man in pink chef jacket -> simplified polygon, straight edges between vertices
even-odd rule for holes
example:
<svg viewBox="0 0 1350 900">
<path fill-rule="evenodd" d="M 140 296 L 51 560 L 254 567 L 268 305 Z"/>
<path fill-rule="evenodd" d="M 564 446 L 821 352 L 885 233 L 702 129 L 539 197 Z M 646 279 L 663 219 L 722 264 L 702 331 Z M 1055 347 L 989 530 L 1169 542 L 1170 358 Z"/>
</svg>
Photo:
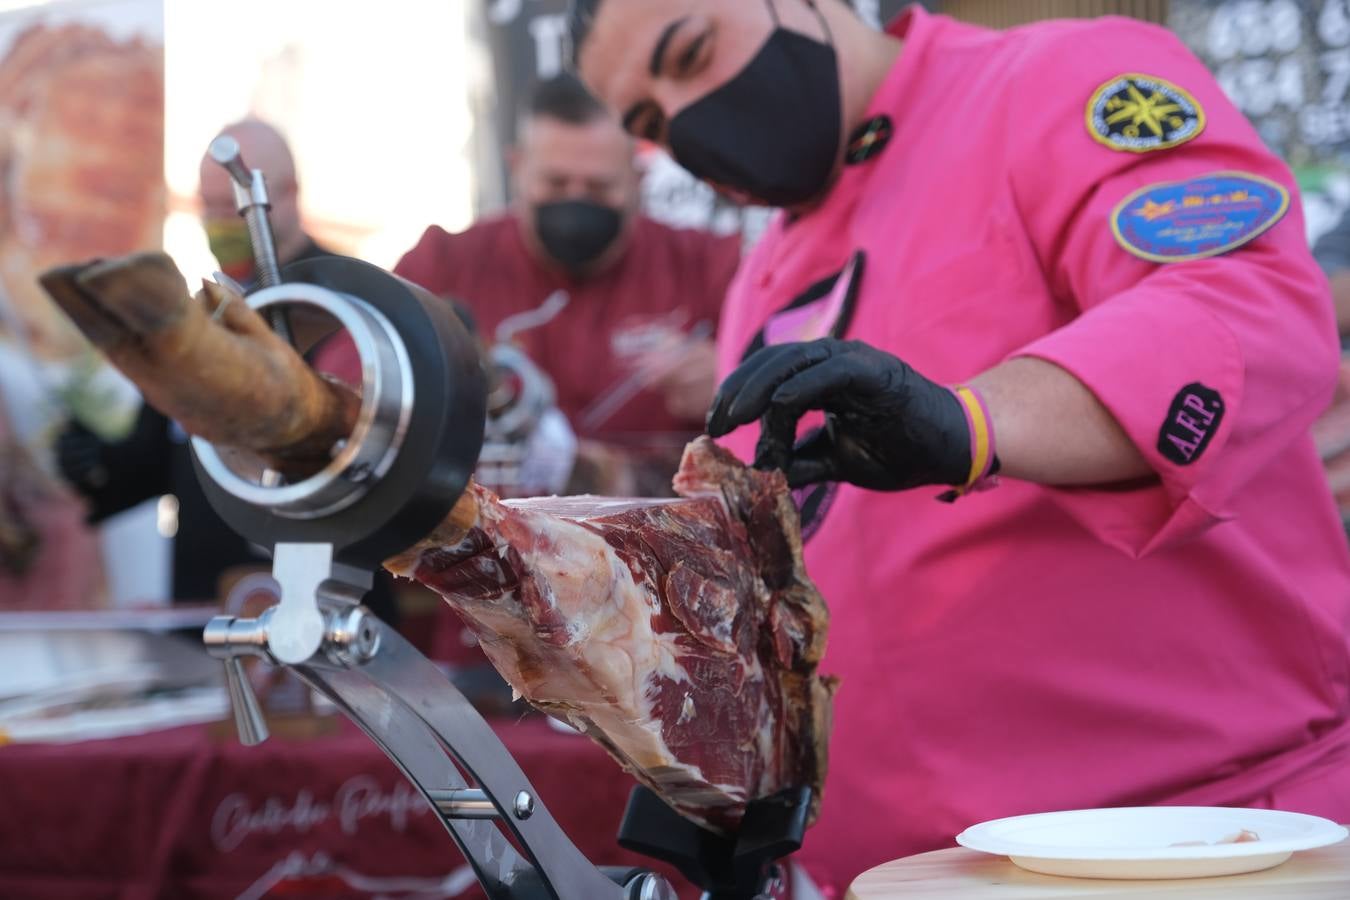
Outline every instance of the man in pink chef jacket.
<svg viewBox="0 0 1350 900">
<path fill-rule="evenodd" d="M 841 676 L 823 811 L 800 859 L 836 892 L 868 866 L 950 844 L 955 833 L 983 819 L 1040 811 L 1117 805 L 1182 804 L 1276 807 L 1350 820 L 1350 557 L 1307 427 L 1329 401 L 1337 373 L 1337 343 L 1328 286 L 1308 251 L 1294 181 L 1199 63 L 1170 32 L 1125 18 L 1049 22 L 997 33 L 910 8 L 882 34 L 868 29 L 842 0 L 580 0 L 572 16 L 577 70 L 634 134 L 664 144 L 686 168 L 729 194 L 785 208 L 732 285 L 718 336 L 723 383 L 707 427 L 747 459 L 788 472 L 801 508 L 808 566 L 834 613 L 825 670 Z"/>
</svg>

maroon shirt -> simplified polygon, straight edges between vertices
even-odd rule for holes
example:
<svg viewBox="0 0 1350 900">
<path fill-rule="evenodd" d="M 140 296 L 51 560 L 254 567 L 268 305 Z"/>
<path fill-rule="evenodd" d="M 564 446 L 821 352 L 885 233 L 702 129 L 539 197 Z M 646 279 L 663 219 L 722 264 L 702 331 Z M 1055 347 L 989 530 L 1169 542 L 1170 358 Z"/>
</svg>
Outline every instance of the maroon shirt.
<svg viewBox="0 0 1350 900">
<path fill-rule="evenodd" d="M 626 253 L 613 267 L 591 278 L 577 279 L 539 264 L 527 249 L 514 214 L 489 218 L 456 235 L 433 225 L 400 261 L 394 272 L 438 295 L 461 301 L 473 314 L 485 342 L 493 342 L 499 324 L 509 316 L 537 308 L 556 291 L 566 291 L 569 303 L 548 323 L 519 334 L 515 341 L 556 383 L 559 406 L 580 437 L 627 445 L 682 442 L 702 430 L 702 422 L 674 418 L 659 392 L 643 390 L 592 429 L 582 416 L 587 406 L 629 378 L 648 351 L 670 337 L 698 329 L 714 334 L 723 297 L 739 262 L 740 238 L 670 228 L 643 216 L 635 221 Z"/>
</svg>

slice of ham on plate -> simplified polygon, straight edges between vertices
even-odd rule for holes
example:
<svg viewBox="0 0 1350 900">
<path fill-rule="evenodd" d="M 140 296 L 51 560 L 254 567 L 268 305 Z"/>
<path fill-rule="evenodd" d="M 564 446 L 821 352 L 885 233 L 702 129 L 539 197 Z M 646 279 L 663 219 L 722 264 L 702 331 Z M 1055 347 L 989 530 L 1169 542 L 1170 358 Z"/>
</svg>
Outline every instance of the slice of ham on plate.
<svg viewBox="0 0 1350 900">
<path fill-rule="evenodd" d="M 1342 841 L 1350 831 L 1329 820 L 1309 815 L 1262 809 L 1187 807 L 1142 807 L 1055 812 L 1011 817 L 978 824 L 957 835 L 957 843 L 974 850 L 1006 856 L 1019 867 L 1044 874 L 1105 879 L 1174 879 L 1228 875 L 1265 870 L 1287 861 L 1294 852 L 1328 846 Z"/>
</svg>

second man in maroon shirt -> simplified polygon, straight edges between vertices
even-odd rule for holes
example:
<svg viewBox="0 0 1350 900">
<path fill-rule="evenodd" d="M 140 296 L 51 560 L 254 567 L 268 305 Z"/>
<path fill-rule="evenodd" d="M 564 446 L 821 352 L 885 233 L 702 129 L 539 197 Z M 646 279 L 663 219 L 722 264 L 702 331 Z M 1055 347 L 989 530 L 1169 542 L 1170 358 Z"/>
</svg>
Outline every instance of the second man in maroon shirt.
<svg viewBox="0 0 1350 900">
<path fill-rule="evenodd" d="M 627 470 L 628 477 L 605 477 L 584 487 L 624 486 L 630 490 L 664 492 L 684 443 L 700 432 L 715 385 L 714 337 L 722 299 L 739 261 L 740 239 L 666 227 L 639 212 L 640 180 L 631 139 L 574 78 L 564 76 L 539 84 L 520 123 L 520 139 L 510 158 L 515 200 L 510 210 L 454 235 L 432 225 L 394 271 L 438 295 L 457 300 L 471 311 L 484 343 L 512 340 L 555 382 L 558 405 L 581 441 L 580 470 L 591 464 Z"/>
</svg>

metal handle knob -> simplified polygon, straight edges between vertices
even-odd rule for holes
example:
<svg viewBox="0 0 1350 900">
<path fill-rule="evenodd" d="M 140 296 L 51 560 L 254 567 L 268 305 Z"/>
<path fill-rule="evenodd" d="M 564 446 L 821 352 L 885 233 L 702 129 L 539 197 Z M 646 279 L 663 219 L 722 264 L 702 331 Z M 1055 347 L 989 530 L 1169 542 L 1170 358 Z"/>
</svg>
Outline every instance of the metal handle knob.
<svg viewBox="0 0 1350 900">
<path fill-rule="evenodd" d="M 664 877 L 651 873 L 645 873 L 626 886 L 626 896 L 632 900 L 678 900 L 678 895 L 673 887 Z"/>
<path fill-rule="evenodd" d="M 213 140 L 209 148 L 209 153 L 213 160 L 227 170 L 236 183 L 247 190 L 252 188 L 252 174 L 242 161 L 241 148 L 236 139 L 228 135 L 221 135 Z"/>
<path fill-rule="evenodd" d="M 209 654 L 221 660 L 225 665 L 226 684 L 241 743 L 248 746 L 254 746 L 266 740 L 269 734 L 261 708 L 242 667 L 240 655 L 266 655 L 268 610 L 258 619 L 242 619 L 231 616 L 217 616 L 208 623 L 203 633 L 203 641 Z"/>
<path fill-rule="evenodd" d="M 240 742 L 246 746 L 256 746 L 269 738 L 269 731 L 259 703 L 248 681 L 240 658 L 224 659 L 227 688 L 230 698 Z"/>
<path fill-rule="evenodd" d="M 247 225 L 260 284 L 265 288 L 280 284 L 279 266 L 274 238 L 268 218 L 270 200 L 264 176 L 260 170 L 249 169 L 244 162 L 238 140 L 228 135 L 220 135 L 212 141 L 208 151 L 213 160 L 227 171 L 234 182 L 234 190 L 237 208 Z M 291 335 L 284 314 L 280 309 L 269 315 L 273 328 L 289 343 Z"/>
</svg>

